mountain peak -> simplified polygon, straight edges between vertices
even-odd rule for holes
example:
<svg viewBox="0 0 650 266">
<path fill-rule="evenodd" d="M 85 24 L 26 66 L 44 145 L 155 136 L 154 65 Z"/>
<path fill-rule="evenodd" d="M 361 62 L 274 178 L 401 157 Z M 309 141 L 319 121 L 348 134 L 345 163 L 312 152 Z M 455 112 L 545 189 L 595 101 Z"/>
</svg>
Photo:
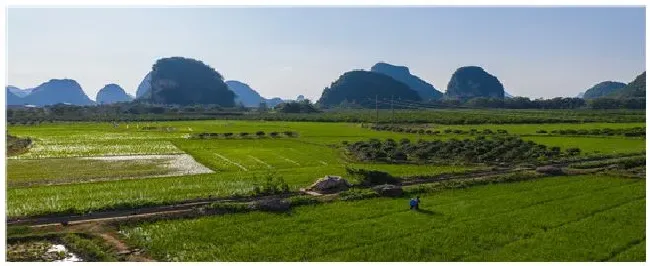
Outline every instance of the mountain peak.
<svg viewBox="0 0 650 266">
<path fill-rule="evenodd" d="M 496 77 L 485 71 L 482 67 L 474 66 L 464 66 L 457 69 L 453 74 L 447 86 L 446 96 L 453 98 L 466 99 L 476 97 L 483 97 L 504 98 L 504 86 Z"/>
<path fill-rule="evenodd" d="M 618 90 L 619 90 L 626 86 L 626 84 L 621 82 L 611 81 L 605 81 L 598 83 L 593 86 L 584 92 L 583 99 L 590 99 L 607 96 L 613 93 Z"/>
<path fill-rule="evenodd" d="M 238 81 L 234 80 L 229 80 L 225 82 L 229 89 L 235 93 L 235 102 L 240 103 L 246 107 L 257 107 L 265 100 L 259 94 L 256 90 L 252 89 L 248 84 Z"/>
<path fill-rule="evenodd" d="M 81 87 L 79 83 L 71 79 L 52 79 L 41 84 L 37 87 L 28 95 L 23 99 L 27 104 L 39 106 L 50 105 L 61 103 L 67 103 L 75 105 L 91 105 L 95 103 L 91 100 L 90 100 Z"/>
<path fill-rule="evenodd" d="M 434 86 L 429 83 L 410 73 L 409 67 L 403 66 L 399 66 L 390 64 L 383 62 L 379 62 L 371 67 L 371 72 L 380 73 L 389 76 L 394 79 L 398 81 L 407 85 L 411 89 L 417 92 L 420 97 L 425 100 L 430 99 L 438 99 L 442 97 L 442 92 L 436 90 Z"/>
<path fill-rule="evenodd" d="M 98 91 L 96 98 L 96 102 L 100 104 L 111 104 L 119 102 L 127 102 L 132 100 L 131 96 L 128 95 L 118 84 L 110 83 L 111 84 L 106 84 L 103 88 Z"/>
</svg>

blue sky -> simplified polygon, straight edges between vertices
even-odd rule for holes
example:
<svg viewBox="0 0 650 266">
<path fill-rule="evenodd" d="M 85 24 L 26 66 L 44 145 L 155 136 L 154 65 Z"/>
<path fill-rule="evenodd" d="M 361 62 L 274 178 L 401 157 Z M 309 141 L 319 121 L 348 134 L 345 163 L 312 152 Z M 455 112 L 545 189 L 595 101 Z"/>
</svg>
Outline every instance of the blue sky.
<svg viewBox="0 0 650 266">
<path fill-rule="evenodd" d="M 323 89 L 345 72 L 354 69 L 368 69 L 379 61 L 408 66 L 411 71 L 444 92 L 452 73 L 460 66 L 477 65 L 498 77 L 510 94 L 531 97 L 573 96 L 599 82 L 609 80 L 628 82 L 645 70 L 645 9 L 637 7 L 611 8 L 564 7 L 560 8 L 497 8 L 441 7 L 419 8 L 412 7 L 370 8 L 280 8 L 179 8 L 9 8 L 7 14 L 8 84 L 28 89 L 52 78 L 71 78 L 78 81 L 92 100 L 106 83 L 117 83 L 132 95 L 157 58 L 183 56 L 201 60 L 213 67 L 228 80 L 238 80 L 249 84 L 265 97 L 295 98 L 300 93 L 314 100 L 320 97 Z"/>
</svg>

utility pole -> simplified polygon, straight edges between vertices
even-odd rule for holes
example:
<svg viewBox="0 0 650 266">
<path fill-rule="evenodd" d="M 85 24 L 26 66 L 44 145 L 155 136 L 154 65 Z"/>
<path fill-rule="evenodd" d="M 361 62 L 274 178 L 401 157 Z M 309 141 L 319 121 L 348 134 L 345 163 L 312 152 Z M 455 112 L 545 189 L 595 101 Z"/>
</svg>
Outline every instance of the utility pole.
<svg viewBox="0 0 650 266">
<path fill-rule="evenodd" d="M 379 111 L 378 110 L 378 95 L 376 95 L 376 121 L 375 126 L 378 126 Z"/>
</svg>

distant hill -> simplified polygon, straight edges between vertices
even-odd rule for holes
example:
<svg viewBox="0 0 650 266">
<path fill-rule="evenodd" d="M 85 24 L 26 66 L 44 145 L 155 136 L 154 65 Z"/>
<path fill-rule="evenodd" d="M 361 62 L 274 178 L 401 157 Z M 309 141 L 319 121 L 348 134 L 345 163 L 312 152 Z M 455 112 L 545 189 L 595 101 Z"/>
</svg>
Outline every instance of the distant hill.
<svg viewBox="0 0 650 266">
<path fill-rule="evenodd" d="M 265 101 L 265 99 L 259 95 L 260 94 L 249 86 L 249 85 L 242 82 L 233 80 L 230 80 L 225 82 L 230 90 L 235 93 L 235 103 L 238 104 L 241 102 L 245 107 L 258 107 L 261 102 Z"/>
<path fill-rule="evenodd" d="M 250 86 L 242 82 L 234 80 L 226 81 L 225 82 L 229 90 L 236 94 L 234 100 L 237 105 L 241 101 L 245 107 L 258 107 L 261 102 L 265 101 L 268 107 L 273 107 L 286 101 L 279 98 L 266 99 L 260 96 L 258 92 L 250 87 Z M 151 72 L 149 72 L 144 78 L 137 88 L 136 95 L 136 99 L 140 99 L 145 98 L 150 91 L 151 87 Z"/>
<path fill-rule="evenodd" d="M 445 97 L 453 99 L 468 99 L 478 97 L 504 98 L 504 85 L 494 76 L 485 71 L 483 68 L 476 66 L 466 66 L 457 69 L 453 74 L 448 84 Z"/>
<path fill-rule="evenodd" d="M 7 85 L 7 89 L 12 92 L 15 96 L 20 97 L 25 97 L 30 94 L 33 90 L 33 88 L 31 89 L 21 89 L 14 86 L 9 85 L 8 87 Z"/>
<path fill-rule="evenodd" d="M 578 98 L 584 98 L 585 92 L 581 92 L 575 97 Z"/>
<path fill-rule="evenodd" d="M 504 91 L 504 97 L 507 98 L 514 98 L 514 96 L 513 96 L 507 92 Z"/>
<path fill-rule="evenodd" d="M 388 101 L 393 97 L 396 100 L 421 101 L 421 98 L 416 91 L 411 89 L 408 85 L 398 81 L 387 75 L 375 72 L 354 70 L 343 74 L 327 88 L 323 92 L 321 97 L 318 101 L 319 104 L 326 107 L 331 106 L 335 106 L 348 103 L 368 107 L 375 107 L 375 96 L 383 102 Z"/>
<path fill-rule="evenodd" d="M 151 72 L 150 72 L 148 73 L 147 73 L 139 85 L 136 92 L 136 99 L 139 99 L 144 97 L 146 93 L 150 92 L 151 86 Z"/>
<path fill-rule="evenodd" d="M 625 83 L 610 81 L 605 81 L 597 84 L 585 91 L 583 98 L 586 99 L 590 99 L 607 96 L 618 90 L 623 88 L 626 84 Z"/>
<path fill-rule="evenodd" d="M 371 67 L 371 71 L 384 74 L 389 76 L 396 80 L 401 82 L 405 84 L 411 88 L 411 89 L 416 91 L 423 100 L 438 99 L 442 98 L 443 93 L 435 89 L 433 85 L 430 84 L 416 76 L 410 73 L 409 68 L 405 66 L 399 66 L 393 65 L 386 63 L 380 62 Z"/>
<path fill-rule="evenodd" d="M 132 97 L 127 94 L 119 85 L 115 84 L 108 84 L 98 91 L 96 98 L 96 102 L 99 104 L 111 104 L 119 102 L 128 102 L 132 100 Z"/>
<path fill-rule="evenodd" d="M 158 59 L 152 68 L 151 79 L 151 95 L 150 102 L 157 104 L 174 104 L 183 105 L 206 104 L 213 104 L 225 107 L 233 107 L 235 104 L 234 100 L 235 94 L 229 90 L 223 79 L 222 75 L 213 68 L 198 60 L 189 58 L 176 57 Z"/>
<path fill-rule="evenodd" d="M 265 99 L 266 103 L 268 107 L 274 107 L 280 104 L 285 102 L 286 101 L 278 97 L 274 97 L 276 98 Z"/>
<path fill-rule="evenodd" d="M 84 92 L 81 87 L 76 81 L 69 79 L 53 79 L 44 83 L 43 83 L 37 87 L 27 96 L 23 98 L 26 104 L 39 106 L 52 105 L 64 103 L 75 105 L 91 105 L 95 104 Z"/>
<path fill-rule="evenodd" d="M 6 93 L 6 105 L 24 105 L 25 103 L 23 98 L 16 96 L 7 86 Z"/>
<path fill-rule="evenodd" d="M 646 72 L 644 71 L 643 73 L 636 77 L 633 81 L 626 85 L 622 88 L 610 94 L 609 96 L 616 97 L 624 98 L 637 97 L 646 97 Z"/>
</svg>

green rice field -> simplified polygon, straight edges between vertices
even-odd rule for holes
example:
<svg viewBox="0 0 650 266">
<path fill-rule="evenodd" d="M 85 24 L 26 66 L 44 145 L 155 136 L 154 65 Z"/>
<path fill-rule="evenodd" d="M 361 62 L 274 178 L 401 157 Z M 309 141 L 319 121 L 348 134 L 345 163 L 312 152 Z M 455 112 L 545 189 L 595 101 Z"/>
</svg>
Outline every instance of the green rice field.
<svg viewBox="0 0 650 266">
<path fill-rule="evenodd" d="M 113 208 L 119 206 L 141 206 L 193 199 L 198 197 L 244 195 L 251 193 L 254 184 L 271 171 L 280 176 L 295 190 L 308 185 L 316 179 L 328 175 L 345 175 L 345 166 L 385 171 L 398 177 L 426 176 L 480 169 L 482 166 L 390 164 L 351 162 L 344 154 L 340 146 L 342 141 L 366 140 L 370 138 L 385 139 L 433 139 L 464 138 L 469 136 L 421 136 L 394 132 L 374 131 L 352 123 L 234 121 L 174 121 L 176 122 L 122 123 L 116 129 L 111 123 L 61 123 L 8 127 L 9 134 L 33 138 L 35 143 L 30 152 L 10 158 L 8 165 L 7 216 L 14 217 L 71 211 L 80 212 Z M 119 180 L 115 179 L 153 175 L 163 171 L 152 164 L 106 163 L 83 163 L 68 160 L 77 157 L 149 154 L 174 154 L 185 153 L 216 173 L 177 177 Z M 578 147 L 586 153 L 610 154 L 644 152 L 646 139 L 613 137 L 586 137 L 530 136 L 525 138 L 542 144 L 564 148 Z M 272 132 L 295 131 L 299 137 L 291 138 L 252 137 L 228 139 L 189 139 L 190 134 L 200 132 L 232 133 L 249 132 L 252 136 L 256 131 Z M 574 124 L 536 125 L 476 125 L 476 128 L 504 129 L 522 134 L 532 134 L 540 128 L 575 128 Z M 640 123 L 593 123 L 579 125 L 583 128 L 622 127 L 636 127 Z M 38 186 L 53 179 L 66 179 L 66 185 Z M 95 178 L 97 182 L 86 182 Z M 440 128 L 451 127 L 443 124 Z"/>
<path fill-rule="evenodd" d="M 588 261 L 645 260 L 644 248 L 640 247 L 645 240 L 645 181 L 595 176 L 570 176 L 509 184 L 491 185 L 422 195 L 421 211 L 408 210 L 407 198 L 377 199 L 300 207 L 286 214 L 256 212 L 186 220 L 160 221 L 122 229 L 129 242 L 139 247 L 146 248 L 155 259 L 166 261 Z"/>
<path fill-rule="evenodd" d="M 252 211 L 194 218 L 172 219 L 120 224 L 116 235 L 130 247 L 145 250 L 144 254 L 156 261 L 645 261 L 645 178 L 624 178 L 612 172 L 600 172 L 596 174 L 538 178 L 526 181 L 433 190 L 422 194 L 421 211 L 408 210 L 408 199 L 427 185 L 405 186 L 406 195 L 397 198 L 375 197 L 352 201 L 336 200 L 330 202 L 294 207 L 288 212 L 277 213 Z M 433 163 L 412 160 L 407 163 L 359 160 L 345 148 L 344 142 L 394 139 L 397 143 L 407 139 L 413 142 L 473 138 L 477 136 L 444 132 L 445 129 L 507 130 L 509 135 L 565 151 L 577 147 L 582 152 L 571 159 L 603 154 L 604 161 L 573 164 L 586 171 L 593 166 L 607 167 L 633 153 L 638 162 L 645 150 L 645 138 L 617 136 L 563 136 L 540 134 L 538 130 L 587 129 L 623 129 L 646 126 L 642 123 L 589 123 L 444 125 L 440 124 L 406 124 L 402 126 L 441 130 L 442 134 L 430 135 L 372 130 L 362 123 L 205 120 L 201 121 L 148 122 L 121 123 L 117 128 L 111 123 L 42 123 L 38 125 L 8 125 L 8 133 L 22 138 L 32 138 L 33 143 L 28 152 L 7 158 L 6 216 L 11 219 L 53 215 L 59 216 L 108 210 L 140 208 L 216 197 L 255 196 L 256 188 L 269 176 L 281 178 L 293 193 L 330 174 L 350 179 L 347 168 L 383 171 L 404 181 L 454 174 L 465 176 L 474 171 L 494 171 L 496 164 L 456 162 Z M 195 137 L 200 133 L 219 133 L 219 137 L 204 139 Z M 177 165 L 192 165 L 181 173 Z M 634 173 L 646 173 L 637 164 Z M 282 135 L 286 131 L 295 132 L 296 136 Z M 159 159 L 171 155 L 181 159 Z M 279 132 L 278 137 L 271 137 L 270 132 Z M 261 130 L 264 136 L 255 136 Z"/>
</svg>

